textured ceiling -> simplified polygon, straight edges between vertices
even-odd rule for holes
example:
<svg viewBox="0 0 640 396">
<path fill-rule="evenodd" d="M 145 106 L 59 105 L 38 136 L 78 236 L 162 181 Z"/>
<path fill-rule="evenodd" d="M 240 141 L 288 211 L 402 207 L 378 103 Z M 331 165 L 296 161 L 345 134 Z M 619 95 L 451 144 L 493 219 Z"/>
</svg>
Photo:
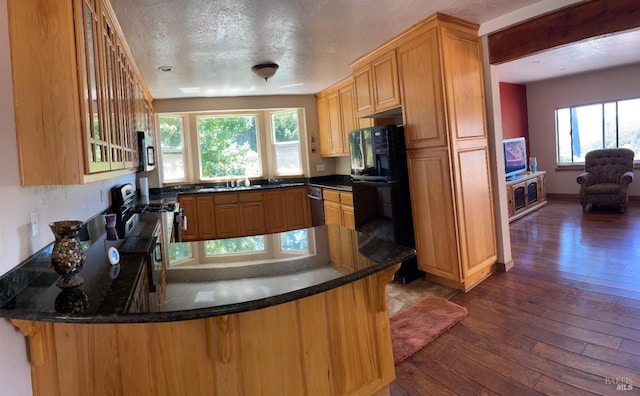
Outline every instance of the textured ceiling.
<svg viewBox="0 0 640 396">
<path fill-rule="evenodd" d="M 537 2 L 536 0 L 229 0 L 110 0 L 143 76 L 154 98 L 243 96 L 260 95 L 313 94 L 348 76 L 350 72 L 349 64 L 389 39 L 435 12 L 440 12 L 481 24 Z M 251 72 L 251 66 L 266 62 L 276 62 L 280 67 L 275 76 L 266 83 Z M 162 66 L 172 66 L 174 71 L 164 73 L 157 69 Z"/>
<path fill-rule="evenodd" d="M 640 62 L 640 29 L 636 29 L 588 40 L 553 49 L 512 61 L 498 66 L 498 74 L 502 82 L 521 83 L 539 81 L 557 77 Z"/>
</svg>

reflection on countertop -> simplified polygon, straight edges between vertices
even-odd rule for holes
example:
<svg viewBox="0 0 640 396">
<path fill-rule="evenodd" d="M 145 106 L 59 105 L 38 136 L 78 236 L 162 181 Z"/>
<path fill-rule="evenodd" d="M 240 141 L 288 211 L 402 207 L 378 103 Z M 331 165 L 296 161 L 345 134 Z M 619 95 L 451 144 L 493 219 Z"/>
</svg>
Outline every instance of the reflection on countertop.
<svg viewBox="0 0 640 396">
<path fill-rule="evenodd" d="M 170 244 L 170 254 L 173 258 L 167 271 L 167 294 L 162 310 L 172 314 L 186 313 L 192 310 L 208 309 L 219 314 L 224 314 L 257 309 L 319 293 L 354 281 L 411 258 L 416 254 L 414 250 L 336 225 L 326 225 L 261 236 Z M 189 316 L 196 319 L 203 316 Z"/>
<path fill-rule="evenodd" d="M 254 310 L 295 300 L 332 289 L 371 275 L 415 256 L 415 250 L 384 241 L 337 225 L 327 225 L 275 234 L 252 236 L 248 242 L 239 238 L 168 244 L 169 255 L 172 259 L 166 272 L 167 281 L 165 302 L 158 312 L 126 313 L 125 309 L 143 268 L 144 260 L 139 256 L 122 256 L 120 266 L 110 266 L 105 255 L 105 233 L 87 249 L 87 261 L 82 273 L 86 282 L 74 292 L 63 292 L 54 285 L 57 276 L 44 254 L 3 276 L 0 281 L 5 281 L 12 275 L 24 278 L 31 275 L 30 283 L 19 290 L 8 288 L 4 291 L 0 316 L 38 321 L 94 323 L 124 323 L 159 322 L 196 319 Z M 146 219 L 158 219 L 155 214 Z"/>
</svg>

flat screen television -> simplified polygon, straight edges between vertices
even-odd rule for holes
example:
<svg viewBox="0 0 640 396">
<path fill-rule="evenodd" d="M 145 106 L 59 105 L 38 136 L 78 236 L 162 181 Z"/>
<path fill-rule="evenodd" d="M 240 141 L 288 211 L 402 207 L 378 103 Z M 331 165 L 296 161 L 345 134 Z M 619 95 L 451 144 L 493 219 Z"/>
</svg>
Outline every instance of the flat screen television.
<svg viewBox="0 0 640 396">
<path fill-rule="evenodd" d="M 514 179 L 518 174 L 527 170 L 527 157 L 526 142 L 524 137 L 507 139 L 503 140 L 503 145 L 505 169 L 505 175 L 508 180 Z"/>
</svg>

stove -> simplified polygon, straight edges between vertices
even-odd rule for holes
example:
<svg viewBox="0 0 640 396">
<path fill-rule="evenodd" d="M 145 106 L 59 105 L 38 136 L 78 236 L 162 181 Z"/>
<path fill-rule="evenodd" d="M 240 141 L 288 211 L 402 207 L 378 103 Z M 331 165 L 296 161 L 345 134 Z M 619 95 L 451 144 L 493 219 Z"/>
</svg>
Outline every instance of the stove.
<svg viewBox="0 0 640 396">
<path fill-rule="evenodd" d="M 118 238 L 124 239 L 118 250 L 123 255 L 141 255 L 145 257 L 149 279 L 149 293 L 163 295 L 163 286 L 161 282 L 163 267 L 163 255 L 162 251 L 163 239 L 162 222 L 156 216 L 143 216 L 148 213 L 169 212 L 175 213 L 180 205 L 173 203 L 156 202 L 148 203 L 141 203 L 137 200 L 133 184 L 125 184 L 111 189 L 112 199 L 112 210 L 116 215 L 116 230 Z M 130 232 L 135 228 L 135 232 Z"/>
<path fill-rule="evenodd" d="M 138 215 L 146 213 L 169 212 L 176 212 L 178 207 L 175 203 L 154 202 L 150 203 L 139 203 L 136 197 L 135 190 L 133 184 L 129 183 L 115 187 L 111 189 L 112 201 L 112 210 L 116 215 L 116 230 L 119 238 L 124 238 L 135 225 L 138 220 Z"/>
<path fill-rule="evenodd" d="M 174 212 L 176 209 L 176 203 L 149 203 L 147 204 L 138 204 L 134 205 L 131 209 L 133 213 L 145 213 L 166 212 Z"/>
</svg>

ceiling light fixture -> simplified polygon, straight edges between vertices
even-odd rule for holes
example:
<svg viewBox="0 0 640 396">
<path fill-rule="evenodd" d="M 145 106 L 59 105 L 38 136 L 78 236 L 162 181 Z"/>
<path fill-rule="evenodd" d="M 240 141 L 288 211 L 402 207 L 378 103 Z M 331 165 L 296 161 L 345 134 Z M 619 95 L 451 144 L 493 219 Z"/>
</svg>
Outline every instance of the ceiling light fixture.
<svg viewBox="0 0 640 396">
<path fill-rule="evenodd" d="M 171 66 L 165 65 L 167 66 L 161 66 L 157 68 L 158 71 L 167 72 L 169 72 L 173 70 L 173 67 Z"/>
<path fill-rule="evenodd" d="M 252 67 L 251 70 L 260 77 L 266 81 L 270 78 L 274 76 L 279 67 L 276 63 L 265 63 L 263 64 L 259 64 Z"/>
</svg>

